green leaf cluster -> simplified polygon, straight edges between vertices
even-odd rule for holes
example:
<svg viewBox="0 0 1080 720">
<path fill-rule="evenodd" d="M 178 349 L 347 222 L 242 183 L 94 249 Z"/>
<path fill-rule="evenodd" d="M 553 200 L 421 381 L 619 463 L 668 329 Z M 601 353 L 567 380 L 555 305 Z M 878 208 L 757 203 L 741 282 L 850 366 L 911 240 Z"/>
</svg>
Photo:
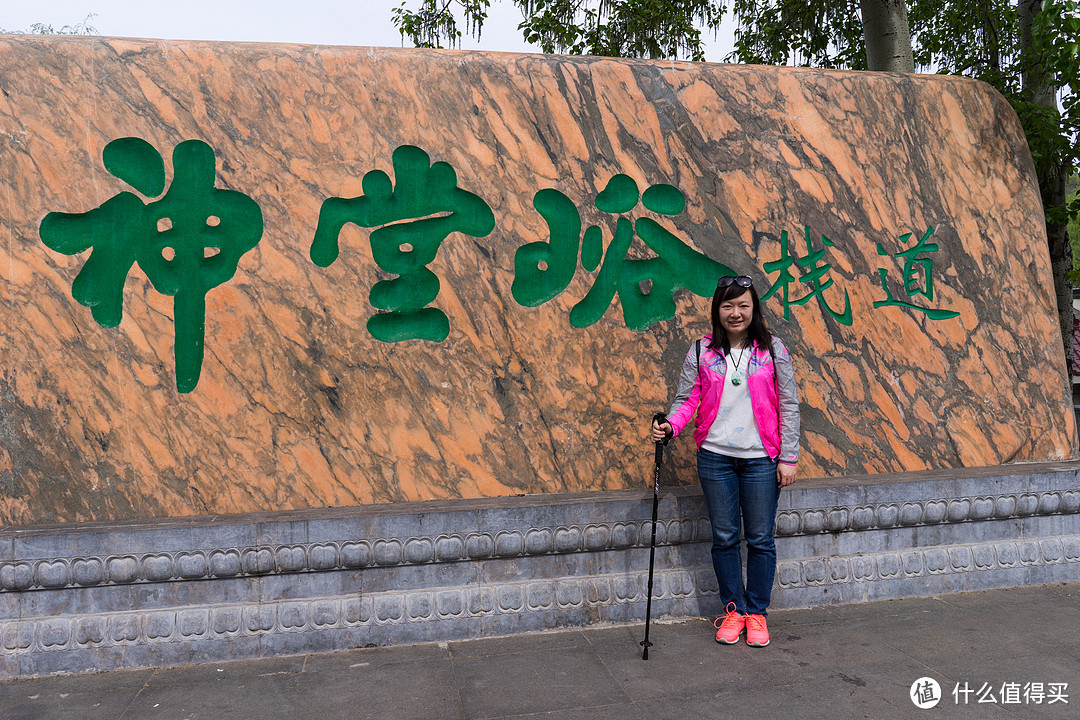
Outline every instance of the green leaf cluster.
<svg viewBox="0 0 1080 720">
<path fill-rule="evenodd" d="M 701 35 L 702 28 L 716 32 L 725 8 L 712 0 L 512 0 L 522 12 L 524 20 L 518 27 L 527 41 L 539 46 L 544 52 L 607 56 L 705 60 Z M 402 36 L 418 47 L 441 47 L 444 42 L 459 47 L 462 35 L 455 17 L 463 16 L 468 33 L 479 39 L 491 0 L 421 0 L 418 10 L 409 10 L 406 1 L 392 11 L 394 24 Z"/>
<path fill-rule="evenodd" d="M 65 25 L 57 29 L 53 25 L 44 23 L 34 23 L 26 30 L 6 30 L 0 27 L 0 33 L 25 34 L 50 35 L 95 35 L 99 33 L 96 28 L 89 24 L 92 19 L 96 14 L 91 13 L 85 17 L 83 21 L 74 25 Z"/>
<path fill-rule="evenodd" d="M 1010 98 L 1022 118 L 1041 186 L 1048 181 L 1047 172 L 1058 167 L 1064 176 L 1072 176 L 1080 165 L 1080 146 L 1076 143 L 1080 133 L 1080 29 L 1080 0 L 1044 0 L 1042 11 L 1035 19 L 1033 30 L 1033 47 L 1036 55 L 1042 59 L 1044 70 L 1060 97 L 1060 110 L 1035 106 L 1021 89 L 1018 99 Z M 1080 217 L 1080 201 L 1075 194 L 1062 206 L 1047 202 L 1044 194 L 1048 223 L 1075 223 Z M 1070 227 L 1070 237 L 1076 237 Z"/>
<path fill-rule="evenodd" d="M 443 40 L 453 47 L 460 46 L 462 33 L 458 26 L 455 10 L 459 11 L 464 15 L 466 32 L 479 39 L 491 0 L 422 0 L 419 9 L 415 11 L 409 9 L 405 0 L 399 6 L 392 9 L 392 21 L 403 37 L 409 39 L 415 47 L 426 48 L 443 48 Z"/>
<path fill-rule="evenodd" d="M 519 26 L 528 42 L 539 45 L 543 51 L 600 56 L 660 58 L 705 60 L 700 28 L 716 31 L 724 9 L 711 0 L 601 0 L 597 3 L 578 0 L 515 0 L 527 19 Z"/>
<path fill-rule="evenodd" d="M 1067 275 L 1068 281 L 1075 285 L 1080 284 L 1080 212 L 1076 212 L 1075 207 L 1080 204 L 1080 178 L 1074 175 L 1069 184 L 1071 189 L 1068 195 L 1067 201 L 1071 209 L 1067 228 L 1067 232 L 1070 243 L 1072 255 L 1072 269 Z"/>
<path fill-rule="evenodd" d="M 858 0 L 734 0 L 732 10 L 739 22 L 735 35 L 735 49 L 725 60 L 751 64 L 808 66 L 821 68 L 863 70 L 868 69 L 863 45 L 863 31 Z"/>
</svg>

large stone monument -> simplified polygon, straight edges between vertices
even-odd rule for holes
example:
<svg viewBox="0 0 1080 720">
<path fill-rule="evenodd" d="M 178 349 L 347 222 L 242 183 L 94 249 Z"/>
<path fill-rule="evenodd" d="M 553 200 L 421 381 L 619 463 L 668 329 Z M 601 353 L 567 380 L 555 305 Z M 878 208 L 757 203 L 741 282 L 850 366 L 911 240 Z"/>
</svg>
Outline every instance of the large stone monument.
<svg viewBox="0 0 1080 720">
<path fill-rule="evenodd" d="M 708 300 L 721 274 L 753 275 L 772 325 L 793 353 L 803 401 L 802 483 L 782 496 L 780 606 L 1050 580 L 1079 567 L 1075 465 L 994 467 L 1075 459 L 1076 431 L 1061 352 L 1040 199 L 1026 142 L 1010 106 L 988 86 L 960 78 L 628 60 L 413 50 L 7 36 L 0 38 L 0 145 L 3 234 L 0 257 L 0 557 L 0 662 L 10 675 L 497 633 L 641 615 L 640 546 L 647 536 L 648 418 L 669 403 L 689 343 L 708 331 Z M 660 612 L 709 612 L 711 593 L 691 443 L 670 448 L 662 534 Z M 1017 538 L 1047 538 L 1031 553 Z"/>
</svg>

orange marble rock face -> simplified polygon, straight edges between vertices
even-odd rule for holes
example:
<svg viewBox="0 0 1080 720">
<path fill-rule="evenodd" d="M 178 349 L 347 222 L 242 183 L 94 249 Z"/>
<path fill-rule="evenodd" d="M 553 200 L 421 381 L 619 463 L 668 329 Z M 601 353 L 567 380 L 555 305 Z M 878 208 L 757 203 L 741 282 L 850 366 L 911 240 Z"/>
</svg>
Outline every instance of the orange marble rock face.
<svg viewBox="0 0 1080 720">
<path fill-rule="evenodd" d="M 688 252 L 665 268 L 714 280 L 718 264 L 753 278 L 762 293 L 787 276 L 765 304 L 769 322 L 794 355 L 803 405 L 802 476 L 831 476 L 1072 458 L 1075 442 L 1038 190 L 1024 137 L 1009 106 L 990 88 L 967 79 L 644 61 L 439 51 L 0 36 L 0 233 L 0 523 L 19 524 L 192 515 L 420 500 L 644 487 L 650 476 L 649 417 L 672 401 L 679 367 L 692 340 L 708 331 L 708 298 L 675 290 L 673 316 L 632 331 L 623 304 L 639 277 L 618 284 L 619 263 L 657 256 L 642 240 L 646 225 Z M 150 209 L 207 216 L 206 203 L 172 190 L 193 182 L 204 142 L 213 153 L 215 189 L 249 197 L 261 210 L 262 235 L 235 259 L 236 275 L 192 282 L 179 255 L 165 271 L 142 248 L 170 229 Z M 395 280 L 394 263 L 415 261 L 436 228 L 446 232 L 427 268 L 438 281 L 433 307 L 449 322 L 446 340 L 378 341 L 369 328 L 377 284 Z M 547 302 L 522 304 L 515 255 L 523 245 L 554 239 L 533 198 L 542 189 L 580 213 L 581 227 L 558 230 L 582 245 L 532 269 L 532 279 L 563 274 Z M 407 184 L 392 162 L 399 147 L 418 148 L 491 212 L 486 232 L 483 210 L 431 212 L 439 183 L 394 196 L 414 216 L 394 217 L 380 181 Z M 118 326 L 105 327 L 73 295 L 73 284 L 93 251 L 102 274 L 82 290 L 101 299 L 106 275 L 123 304 Z M 323 268 L 310 253 L 327 198 L 368 198 L 345 208 L 337 257 Z M 685 199 L 685 210 L 654 200 L 628 208 L 596 196 L 620 175 L 640 189 L 672 185 Z M 194 390 L 183 392 L 174 347 L 194 347 L 192 327 L 205 343 Z M 60 233 L 71 245 L 62 250 L 42 221 L 51 213 L 86 213 L 113 204 Z M 688 435 L 671 448 L 672 482 L 696 481 Z M 570 313 L 587 296 L 603 311 L 606 287 L 620 290 L 599 320 L 587 325 Z M 155 183 L 147 147 L 164 157 L 165 201 Z M 125 137 L 127 160 L 104 165 L 105 146 Z M 174 148 L 190 139 L 191 156 L 174 175 Z M 231 209 L 214 219 L 233 232 Z M 204 323 L 192 323 L 204 294 Z"/>
</svg>

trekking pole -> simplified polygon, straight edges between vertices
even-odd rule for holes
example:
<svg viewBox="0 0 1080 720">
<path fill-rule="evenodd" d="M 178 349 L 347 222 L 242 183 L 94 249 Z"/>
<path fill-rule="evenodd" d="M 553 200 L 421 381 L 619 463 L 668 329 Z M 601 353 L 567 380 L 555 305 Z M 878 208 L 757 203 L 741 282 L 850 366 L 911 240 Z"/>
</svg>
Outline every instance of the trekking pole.
<svg viewBox="0 0 1080 720">
<path fill-rule="evenodd" d="M 647 593 L 647 605 L 645 635 L 644 639 L 640 644 L 643 648 L 642 660 L 647 660 L 649 649 L 652 645 L 649 639 L 649 633 L 651 617 L 651 608 L 654 572 L 654 565 L 659 493 L 659 477 L 663 454 L 663 447 L 668 442 L 666 438 L 664 441 L 655 443 L 654 491 L 653 496 L 649 571 Z M 666 416 L 662 413 L 657 413 L 653 419 L 661 424 L 666 421 Z"/>
</svg>

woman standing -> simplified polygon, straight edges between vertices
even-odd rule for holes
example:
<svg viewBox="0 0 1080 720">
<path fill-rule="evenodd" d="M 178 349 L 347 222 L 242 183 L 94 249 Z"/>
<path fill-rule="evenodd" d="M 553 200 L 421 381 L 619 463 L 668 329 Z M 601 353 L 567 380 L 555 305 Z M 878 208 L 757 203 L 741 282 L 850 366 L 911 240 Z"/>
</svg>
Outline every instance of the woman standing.
<svg viewBox="0 0 1080 720">
<path fill-rule="evenodd" d="M 716 641 L 734 645 L 745 628 L 747 645 L 763 647 L 769 643 L 766 619 L 776 567 L 774 525 L 780 488 L 795 482 L 800 430 L 798 394 L 791 359 L 783 343 L 771 335 L 762 316 L 759 298 L 750 277 L 720 277 L 711 305 L 712 333 L 693 343 L 682 367 L 676 398 L 667 416 L 653 421 L 652 436 L 656 443 L 681 432 L 697 410 L 693 435 L 697 449 L 698 471 L 712 526 L 712 560 L 726 614 L 719 622 Z M 740 519 L 747 542 L 746 581 L 744 585 L 740 545 Z"/>
</svg>

